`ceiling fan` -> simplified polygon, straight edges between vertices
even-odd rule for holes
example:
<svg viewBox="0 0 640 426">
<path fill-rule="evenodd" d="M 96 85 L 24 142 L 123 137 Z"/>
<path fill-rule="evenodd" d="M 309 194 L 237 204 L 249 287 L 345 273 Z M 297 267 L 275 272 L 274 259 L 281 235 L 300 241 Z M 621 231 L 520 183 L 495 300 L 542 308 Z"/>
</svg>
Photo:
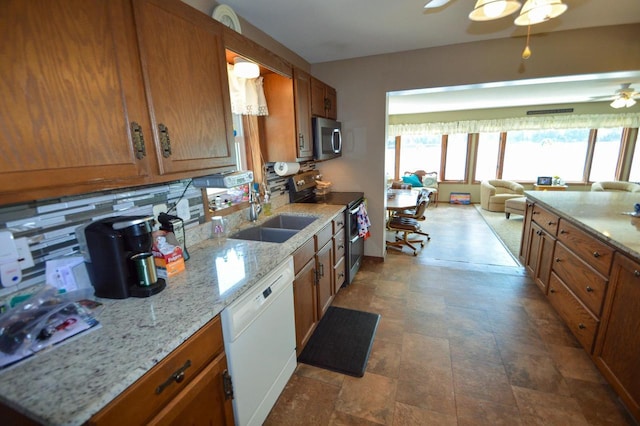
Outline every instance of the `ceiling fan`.
<svg viewBox="0 0 640 426">
<path fill-rule="evenodd" d="M 477 0 L 475 6 L 469 15 L 469 19 L 476 21 L 485 21 L 497 19 L 510 15 L 520 9 L 519 16 L 515 19 L 514 23 L 519 26 L 527 26 L 536 24 L 547 21 L 558 16 L 567 10 L 567 6 L 560 0 L 526 0 L 523 5 L 521 0 Z M 428 0 L 424 6 L 424 9 L 432 9 L 439 8 L 447 4 L 452 0 Z"/>
<path fill-rule="evenodd" d="M 610 106 L 617 109 L 624 107 L 630 107 L 636 104 L 636 99 L 639 95 L 640 97 L 640 93 L 630 87 L 632 83 L 625 83 L 621 85 L 620 89 L 616 90 L 613 100 Z"/>
</svg>

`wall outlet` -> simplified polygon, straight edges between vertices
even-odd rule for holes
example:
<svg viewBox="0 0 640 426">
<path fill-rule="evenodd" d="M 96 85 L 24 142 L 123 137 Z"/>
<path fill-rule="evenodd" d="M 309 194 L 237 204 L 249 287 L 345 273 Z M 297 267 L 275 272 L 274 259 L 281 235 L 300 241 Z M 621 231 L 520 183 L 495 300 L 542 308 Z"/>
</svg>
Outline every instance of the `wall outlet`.
<svg viewBox="0 0 640 426">
<path fill-rule="evenodd" d="M 167 205 L 165 204 L 157 204 L 159 205 L 154 205 L 152 210 L 155 221 L 155 223 L 153 227 L 153 230 L 157 230 L 161 227 L 160 226 L 158 219 L 158 215 L 161 213 L 166 213 L 167 211 Z"/>
<path fill-rule="evenodd" d="M 29 246 L 28 241 L 26 237 L 15 239 L 15 243 L 18 254 L 18 259 L 21 269 L 23 270 L 34 266 L 34 262 Z"/>
<path fill-rule="evenodd" d="M 177 203 L 176 209 L 177 211 L 177 216 L 181 218 L 184 221 L 188 221 L 191 217 L 189 207 L 189 201 L 184 199 Z"/>
</svg>

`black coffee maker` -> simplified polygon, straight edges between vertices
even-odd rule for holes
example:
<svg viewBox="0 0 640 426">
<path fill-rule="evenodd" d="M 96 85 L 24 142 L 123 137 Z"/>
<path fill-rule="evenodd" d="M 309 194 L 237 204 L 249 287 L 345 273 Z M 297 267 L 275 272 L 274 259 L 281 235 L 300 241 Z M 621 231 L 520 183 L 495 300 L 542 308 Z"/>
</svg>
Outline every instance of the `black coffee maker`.
<svg viewBox="0 0 640 426">
<path fill-rule="evenodd" d="M 157 277 L 152 251 L 152 228 L 154 221 L 153 216 L 121 216 L 102 219 L 89 224 L 84 230 L 87 248 L 91 261 L 86 263 L 96 296 L 114 299 L 123 299 L 131 296 L 136 297 L 147 297 L 162 291 L 166 286 L 165 280 Z"/>
</svg>

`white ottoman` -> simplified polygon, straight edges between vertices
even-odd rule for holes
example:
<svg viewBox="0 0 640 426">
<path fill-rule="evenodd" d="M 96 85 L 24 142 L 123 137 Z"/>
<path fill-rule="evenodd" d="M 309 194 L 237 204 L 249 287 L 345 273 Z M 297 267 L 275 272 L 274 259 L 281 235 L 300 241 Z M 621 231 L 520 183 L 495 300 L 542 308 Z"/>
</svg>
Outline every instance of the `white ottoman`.
<svg viewBox="0 0 640 426">
<path fill-rule="evenodd" d="M 525 213 L 526 207 L 526 197 L 521 197 L 517 198 L 512 198 L 505 201 L 505 214 L 507 219 L 509 219 L 511 213 L 522 215 L 526 214 Z"/>
</svg>

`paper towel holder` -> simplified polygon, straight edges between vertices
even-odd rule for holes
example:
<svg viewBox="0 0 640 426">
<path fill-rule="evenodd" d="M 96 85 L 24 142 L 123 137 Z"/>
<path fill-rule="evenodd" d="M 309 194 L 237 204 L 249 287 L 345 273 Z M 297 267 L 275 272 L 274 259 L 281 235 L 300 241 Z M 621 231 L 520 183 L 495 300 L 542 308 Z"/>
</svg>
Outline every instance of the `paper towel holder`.
<svg viewBox="0 0 640 426">
<path fill-rule="evenodd" d="M 293 175 L 299 172 L 300 168 L 300 164 L 296 162 L 274 162 L 274 172 L 279 176 L 288 176 Z"/>
</svg>

